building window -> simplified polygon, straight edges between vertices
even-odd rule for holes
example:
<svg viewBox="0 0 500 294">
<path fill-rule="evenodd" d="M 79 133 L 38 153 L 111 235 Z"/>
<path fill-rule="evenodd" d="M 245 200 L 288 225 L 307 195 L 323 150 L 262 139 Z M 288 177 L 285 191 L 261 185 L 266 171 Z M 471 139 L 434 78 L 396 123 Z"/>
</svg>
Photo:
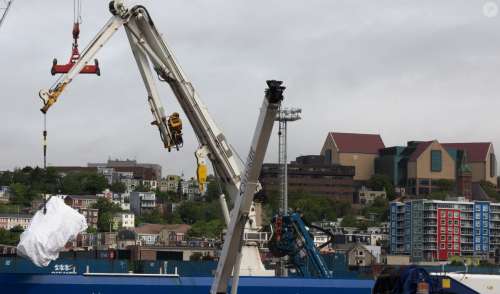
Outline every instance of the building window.
<svg viewBox="0 0 500 294">
<path fill-rule="evenodd" d="M 490 154 L 490 177 L 495 177 L 497 175 L 496 166 L 497 164 L 495 154 L 491 153 Z"/>
<path fill-rule="evenodd" d="M 434 172 L 441 172 L 442 170 L 442 154 L 441 150 L 431 150 L 431 171 Z"/>
<path fill-rule="evenodd" d="M 331 164 L 332 162 L 332 150 L 330 149 L 326 149 L 325 152 L 324 157 L 325 155 L 325 159 L 328 164 Z"/>
</svg>

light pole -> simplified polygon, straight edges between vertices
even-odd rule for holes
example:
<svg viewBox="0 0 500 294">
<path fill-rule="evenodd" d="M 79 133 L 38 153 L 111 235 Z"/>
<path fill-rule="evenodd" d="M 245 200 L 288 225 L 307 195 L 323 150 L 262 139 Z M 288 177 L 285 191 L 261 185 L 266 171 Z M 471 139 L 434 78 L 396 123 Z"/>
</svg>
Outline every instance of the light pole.
<svg viewBox="0 0 500 294">
<path fill-rule="evenodd" d="M 302 111 L 300 108 L 288 108 L 280 107 L 275 120 L 279 122 L 279 130 L 278 134 L 279 138 L 279 144 L 278 148 L 279 156 L 280 200 L 280 212 L 284 215 L 288 215 L 288 183 L 287 160 L 287 123 L 290 121 L 296 121 L 302 118 L 300 115 Z M 280 274 L 285 277 L 288 276 L 288 272 L 286 268 L 286 264 L 288 263 L 288 259 L 286 255 L 285 257 L 281 258 L 280 265 Z"/>
<path fill-rule="evenodd" d="M 287 123 L 290 121 L 296 121 L 301 119 L 300 113 L 303 111 L 299 108 L 285 108 L 281 107 L 279 111 L 275 120 L 279 122 L 279 130 L 278 134 L 279 138 L 279 144 L 278 149 L 279 155 L 280 179 L 280 208 L 283 215 L 287 215 L 288 211 L 288 195 L 287 160 Z"/>
</svg>

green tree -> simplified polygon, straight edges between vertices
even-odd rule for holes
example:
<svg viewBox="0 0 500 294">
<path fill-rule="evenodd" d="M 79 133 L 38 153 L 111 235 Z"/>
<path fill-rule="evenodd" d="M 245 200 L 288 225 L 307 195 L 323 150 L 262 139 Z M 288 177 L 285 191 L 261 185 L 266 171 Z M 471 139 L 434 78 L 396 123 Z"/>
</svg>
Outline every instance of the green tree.
<svg viewBox="0 0 500 294">
<path fill-rule="evenodd" d="M 338 217 L 342 217 L 345 215 L 351 214 L 353 211 L 350 203 L 345 201 L 339 201 L 326 196 L 311 195 L 303 193 L 289 193 L 289 207 L 293 210 L 302 212 L 306 220 L 310 222 L 325 220 L 334 220 Z"/>
<path fill-rule="evenodd" d="M 9 187 L 10 192 L 12 196 L 11 199 L 11 203 L 23 206 L 28 206 L 31 202 L 30 196 L 29 193 L 29 187 L 21 183 L 12 183 Z"/>
<path fill-rule="evenodd" d="M 371 225 L 378 225 L 381 223 L 379 222 L 384 222 L 388 220 L 389 205 L 389 201 L 386 199 L 382 197 L 377 197 L 372 203 L 363 208 L 362 213 L 364 217 L 370 220 L 370 219 L 374 218 L 374 220 L 370 223 L 367 224 Z"/>
<path fill-rule="evenodd" d="M 345 215 L 347 216 L 343 217 L 341 224 L 342 227 L 358 227 L 359 225 L 357 220 L 355 216 L 353 215 Z"/>
<path fill-rule="evenodd" d="M 106 232 L 113 231 L 113 214 L 109 212 L 102 212 L 104 213 L 100 213 L 99 212 L 97 225 L 98 231 L 102 232 Z"/>
<path fill-rule="evenodd" d="M 160 203 L 173 202 L 178 202 L 179 200 L 178 194 L 170 191 L 160 191 L 158 188 L 155 193 L 156 195 L 157 201 L 158 199 Z"/>
<path fill-rule="evenodd" d="M 119 205 L 115 204 L 108 199 L 101 197 L 97 201 L 93 206 L 93 208 L 98 209 L 98 222 L 97 226 L 99 231 L 104 232 L 112 230 L 113 224 L 113 218 L 115 214 L 121 211 L 121 207 Z"/>
<path fill-rule="evenodd" d="M 207 201 L 211 201 L 219 199 L 220 194 L 219 187 L 217 183 L 214 178 L 214 180 L 208 182 L 207 187 L 206 195 L 205 197 Z"/>
<path fill-rule="evenodd" d="M 385 190 L 387 195 L 387 199 L 391 201 L 395 199 L 395 190 L 391 178 L 386 175 L 379 174 L 375 174 L 373 175 L 372 175 L 367 184 L 369 188 L 375 191 L 381 191 Z"/>
<path fill-rule="evenodd" d="M 221 219 L 215 219 L 208 221 L 198 221 L 193 224 L 188 232 L 188 236 L 193 237 L 197 237 L 216 238 L 220 237 L 223 230 L 225 226 Z"/>
<path fill-rule="evenodd" d="M 12 172 L 8 171 L 5 171 L 0 173 L 0 186 L 10 186 L 13 182 L 13 176 Z"/>
<path fill-rule="evenodd" d="M 441 179 L 437 179 L 439 180 L 435 180 L 431 183 L 440 191 L 450 192 L 454 192 L 453 191 L 455 187 L 455 181 L 453 180 Z"/>
<path fill-rule="evenodd" d="M 158 224 L 164 224 L 165 222 L 165 221 L 159 210 L 156 209 L 151 212 L 143 215 L 142 218 L 143 222 L 147 223 Z"/>
<path fill-rule="evenodd" d="M 127 186 L 123 183 L 119 181 L 114 181 L 109 187 L 110 190 L 115 193 L 125 193 Z"/>
<path fill-rule="evenodd" d="M 142 182 L 140 182 L 134 189 L 134 191 L 139 192 L 149 192 L 150 190 L 150 189 L 142 184 Z"/>
<path fill-rule="evenodd" d="M 96 194 L 102 192 L 108 185 L 106 178 L 102 175 L 94 172 L 72 172 L 65 176 L 62 180 L 62 192 L 66 194 L 80 195 L 87 194 Z"/>
<path fill-rule="evenodd" d="M 10 229 L 11 234 L 12 233 L 17 233 L 22 234 L 20 233 L 24 232 L 24 228 L 22 226 L 18 225 L 15 226 Z"/>
<path fill-rule="evenodd" d="M 500 200 L 500 196 L 496 190 L 495 186 L 490 182 L 488 181 L 481 181 L 480 184 L 481 187 L 488 196 L 496 201 L 498 201 Z"/>
<path fill-rule="evenodd" d="M 19 243 L 20 236 L 23 231 L 24 231 L 22 227 L 18 226 L 16 226 L 9 230 L 1 229 L 0 230 L 0 244 L 6 245 L 15 246 Z"/>
</svg>

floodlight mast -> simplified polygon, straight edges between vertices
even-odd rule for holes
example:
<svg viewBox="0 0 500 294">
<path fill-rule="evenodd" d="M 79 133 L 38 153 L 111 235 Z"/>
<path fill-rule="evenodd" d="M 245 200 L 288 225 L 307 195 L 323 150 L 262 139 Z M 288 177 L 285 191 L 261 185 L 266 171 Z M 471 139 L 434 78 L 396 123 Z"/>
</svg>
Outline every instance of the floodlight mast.
<svg viewBox="0 0 500 294">
<path fill-rule="evenodd" d="M 280 187 L 280 213 L 287 217 L 288 214 L 288 182 L 287 149 L 287 128 L 288 122 L 296 121 L 301 119 L 300 113 L 303 111 L 299 108 L 287 108 L 281 107 L 275 119 L 279 124 L 278 138 L 279 136 L 278 147 L 279 158 L 278 160 Z M 288 271 L 287 267 L 288 261 L 288 255 L 281 258 L 279 265 L 279 276 L 288 276 Z"/>
</svg>

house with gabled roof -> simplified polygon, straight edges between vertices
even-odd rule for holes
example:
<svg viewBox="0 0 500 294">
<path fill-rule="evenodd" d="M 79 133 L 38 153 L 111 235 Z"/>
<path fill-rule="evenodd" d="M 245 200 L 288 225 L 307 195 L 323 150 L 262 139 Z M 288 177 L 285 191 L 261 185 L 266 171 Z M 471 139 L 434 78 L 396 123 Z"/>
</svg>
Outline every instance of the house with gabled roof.
<svg viewBox="0 0 500 294">
<path fill-rule="evenodd" d="M 443 143 L 443 148 L 450 149 L 462 150 L 466 152 L 467 160 L 468 165 L 471 167 L 472 175 L 472 182 L 477 182 L 486 181 L 491 183 L 497 187 L 497 162 L 492 142 L 471 142 L 469 143 Z"/>
<path fill-rule="evenodd" d="M 336 164 L 355 167 L 355 172 L 354 181 L 367 181 L 375 172 L 375 160 L 378 156 L 379 150 L 385 147 L 381 135 L 375 134 L 346 133 L 336 132 L 330 132 L 328 134 L 321 151 L 321 155 L 325 157 L 326 162 L 330 164 Z"/>
<path fill-rule="evenodd" d="M 409 148 L 413 143 L 415 145 L 413 150 L 409 156 L 407 164 L 407 188 L 411 194 L 418 195 L 426 195 L 431 193 L 435 180 L 449 180 L 454 181 L 456 178 L 456 169 L 455 160 L 441 144 L 436 140 L 423 142 L 409 142 Z"/>
<path fill-rule="evenodd" d="M 497 164 L 492 143 L 481 142 L 461 143 L 440 143 L 436 140 L 432 141 L 411 141 L 405 146 L 397 146 L 381 149 L 376 160 L 376 173 L 385 174 L 391 178 L 395 186 L 406 187 L 408 193 L 414 195 L 425 195 L 431 193 L 435 181 L 441 179 L 452 180 L 457 183 L 457 194 L 467 198 L 471 196 L 474 184 L 483 181 L 487 181 L 497 186 Z"/>
</svg>

